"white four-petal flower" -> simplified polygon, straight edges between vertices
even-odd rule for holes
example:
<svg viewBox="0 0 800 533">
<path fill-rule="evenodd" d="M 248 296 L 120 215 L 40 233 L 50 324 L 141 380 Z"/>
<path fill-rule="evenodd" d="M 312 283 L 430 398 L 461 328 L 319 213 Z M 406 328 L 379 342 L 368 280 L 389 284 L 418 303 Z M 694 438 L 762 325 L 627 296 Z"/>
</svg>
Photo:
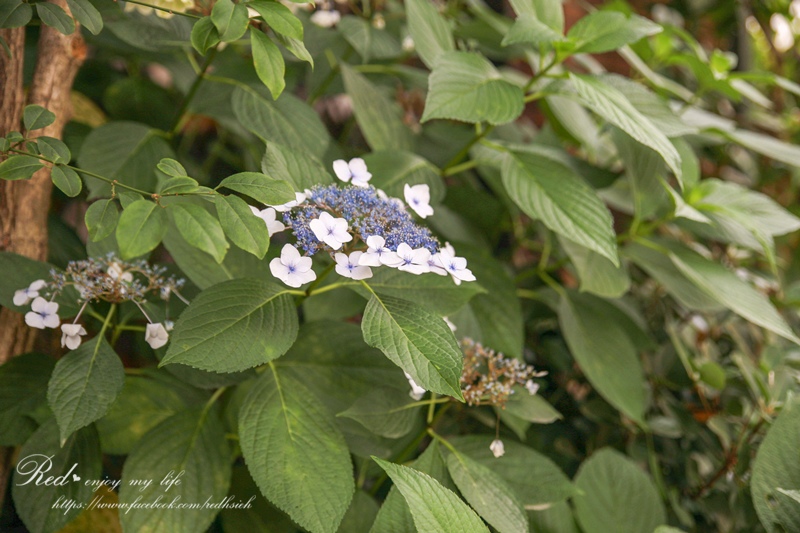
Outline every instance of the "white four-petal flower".
<svg viewBox="0 0 800 533">
<path fill-rule="evenodd" d="M 348 222 L 343 218 L 335 218 L 326 212 L 322 212 L 318 218 L 310 221 L 309 226 L 314 233 L 318 240 L 324 242 L 335 250 L 341 248 L 343 243 L 351 241 L 353 237 L 348 231 Z"/>
<path fill-rule="evenodd" d="M 393 267 L 399 266 L 401 262 L 397 254 L 385 246 L 385 240 L 382 236 L 374 235 L 366 238 L 367 251 L 362 254 L 359 259 L 359 265 L 378 267 L 382 265 Z"/>
<path fill-rule="evenodd" d="M 305 201 L 307 197 L 305 193 L 295 192 L 295 200 L 280 205 L 268 206 L 274 208 L 278 212 L 285 212 L 301 204 Z"/>
<path fill-rule="evenodd" d="M 452 277 L 456 285 L 460 285 L 462 281 L 475 281 L 476 279 L 471 270 L 467 268 L 467 262 L 465 258 L 459 257 L 454 257 L 449 251 L 442 249 L 435 257 L 438 264 L 448 272 Z"/>
<path fill-rule="evenodd" d="M 432 215 L 434 211 L 430 205 L 430 190 L 428 184 L 420 184 L 412 186 L 405 184 L 404 189 L 404 196 L 407 204 L 422 218 Z"/>
<path fill-rule="evenodd" d="M 46 284 L 44 280 L 40 279 L 34 281 L 26 288 L 15 291 L 13 298 L 13 304 L 17 306 L 22 306 L 28 304 L 33 299 L 39 296 L 39 292 Z"/>
<path fill-rule="evenodd" d="M 336 253 L 335 256 L 336 265 L 335 269 L 337 273 L 344 277 L 350 278 L 354 280 L 361 280 L 371 278 L 373 274 L 370 267 L 361 265 L 359 260 L 363 256 L 363 252 L 359 251 L 355 251 L 348 255 L 344 253 Z"/>
<path fill-rule="evenodd" d="M 62 332 L 61 343 L 61 347 L 66 347 L 71 350 L 77 349 L 80 345 L 82 341 L 81 336 L 88 334 L 81 324 L 62 324 L 61 327 Z"/>
<path fill-rule="evenodd" d="M 272 275 L 284 282 L 288 286 L 296 288 L 315 279 L 316 275 L 312 268 L 312 259 L 309 257 L 303 257 L 295 247 L 289 244 L 285 244 L 282 249 L 280 258 L 275 258 L 270 261 L 270 270 Z"/>
<path fill-rule="evenodd" d="M 539 388 L 539 384 L 530 379 L 528 380 L 527 380 L 524 386 L 529 393 L 530 395 L 534 395 L 538 392 Z"/>
<path fill-rule="evenodd" d="M 397 249 L 397 254 L 401 262 L 397 268 L 400 270 L 410 272 L 417 275 L 430 272 L 429 261 L 431 257 L 430 251 L 425 248 L 412 249 L 407 243 L 401 243 Z"/>
<path fill-rule="evenodd" d="M 157 349 L 163 346 L 167 343 L 169 336 L 167 331 L 162 323 L 151 323 L 146 325 L 145 341 L 150 345 L 152 349 Z"/>
<path fill-rule="evenodd" d="M 27 325 L 38 329 L 53 328 L 58 327 L 60 320 L 57 314 L 59 306 L 59 304 L 54 302 L 49 302 L 41 297 L 37 297 L 33 300 L 32 307 L 32 311 L 25 314 L 25 321 Z"/>
<path fill-rule="evenodd" d="M 339 179 L 344 182 L 350 182 L 352 185 L 360 187 L 367 187 L 372 175 L 367 169 L 366 164 L 362 158 L 354 158 L 347 162 L 344 160 L 338 160 L 334 161 L 333 166 L 334 172 Z"/>
<path fill-rule="evenodd" d="M 410 374 L 404 371 L 405 376 L 411 386 L 411 390 L 408 395 L 415 400 L 420 401 L 424 395 L 427 391 L 416 383 Z"/>
<path fill-rule="evenodd" d="M 272 237 L 274 234 L 285 230 L 285 225 L 280 221 L 276 220 L 277 213 L 275 208 L 270 207 L 260 210 L 253 206 L 249 206 L 253 214 L 263 220 L 267 227 L 269 236 Z"/>
</svg>

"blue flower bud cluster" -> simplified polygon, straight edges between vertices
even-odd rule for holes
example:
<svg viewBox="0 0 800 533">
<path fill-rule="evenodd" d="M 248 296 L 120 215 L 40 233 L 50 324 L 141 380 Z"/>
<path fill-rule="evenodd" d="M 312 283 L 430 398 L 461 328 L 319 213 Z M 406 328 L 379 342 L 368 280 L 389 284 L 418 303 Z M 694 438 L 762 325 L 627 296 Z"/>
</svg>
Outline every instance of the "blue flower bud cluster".
<svg viewBox="0 0 800 533">
<path fill-rule="evenodd" d="M 297 240 L 297 244 L 309 256 L 319 252 L 322 244 L 309 227 L 311 221 L 318 218 L 321 212 L 327 212 L 338 218 L 344 218 L 355 236 L 365 242 L 368 237 L 378 235 L 386 240 L 385 246 L 395 252 L 400 244 L 405 243 L 412 248 L 425 248 L 435 255 L 440 249 L 440 243 L 432 234 L 429 229 L 416 224 L 401 202 L 392 198 L 381 198 L 374 187 L 340 186 L 333 184 L 324 186 L 318 185 L 307 192 L 307 199 L 303 204 L 283 214 L 284 223 L 291 228 Z"/>
</svg>

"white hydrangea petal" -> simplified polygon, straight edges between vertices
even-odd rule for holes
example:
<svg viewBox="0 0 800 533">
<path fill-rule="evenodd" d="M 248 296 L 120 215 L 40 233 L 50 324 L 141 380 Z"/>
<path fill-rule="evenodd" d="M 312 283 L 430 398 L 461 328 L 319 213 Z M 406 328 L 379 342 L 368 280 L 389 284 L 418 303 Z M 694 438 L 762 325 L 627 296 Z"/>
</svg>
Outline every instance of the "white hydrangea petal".
<svg viewBox="0 0 800 533">
<path fill-rule="evenodd" d="M 505 451 L 503 442 L 498 439 L 494 439 L 490 445 L 490 449 L 496 459 L 504 455 Z"/>
<path fill-rule="evenodd" d="M 45 329 L 44 319 L 39 313 L 31 311 L 25 314 L 25 321 L 28 326 L 38 329 Z"/>
<path fill-rule="evenodd" d="M 333 169 L 335 174 L 338 179 L 346 183 L 352 178 L 348 163 L 344 160 L 340 159 L 333 162 Z"/>
<path fill-rule="evenodd" d="M 15 291 L 13 298 L 13 304 L 16 306 L 22 306 L 27 304 L 32 299 L 28 294 L 28 289 L 22 289 Z"/>
<path fill-rule="evenodd" d="M 40 297 L 36 297 L 33 301 L 31 307 L 33 312 L 40 313 L 44 313 L 46 308 L 47 302 L 44 298 Z"/>
<path fill-rule="evenodd" d="M 145 341 L 154 349 L 162 348 L 168 341 L 169 335 L 162 323 L 151 323 L 146 326 Z"/>
<path fill-rule="evenodd" d="M 33 292 L 38 291 L 45 287 L 46 283 L 43 279 L 39 279 L 34 281 L 29 285 L 28 290 L 29 292 Z"/>
<path fill-rule="evenodd" d="M 275 258 L 270 261 L 269 267 L 271 272 L 273 276 L 285 282 L 286 279 L 289 274 L 289 268 L 281 262 L 281 258 Z"/>
</svg>

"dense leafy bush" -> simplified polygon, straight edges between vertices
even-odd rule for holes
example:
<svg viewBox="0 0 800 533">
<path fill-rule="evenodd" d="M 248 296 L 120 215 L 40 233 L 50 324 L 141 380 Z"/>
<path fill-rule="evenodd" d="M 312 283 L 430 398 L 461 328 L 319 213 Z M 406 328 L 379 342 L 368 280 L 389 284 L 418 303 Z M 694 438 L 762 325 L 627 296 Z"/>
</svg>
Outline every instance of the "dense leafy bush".
<svg viewBox="0 0 800 533">
<path fill-rule="evenodd" d="M 704 48 L 674 20 L 657 25 L 619 1 L 566 25 L 560 0 L 510 0 L 510 6 L 418 0 L 292 6 L 271 0 L 205 2 L 69 0 L 65 3 L 6 0 L 0 8 L 0 27 L 28 26 L 31 54 L 37 32 L 88 30 L 89 56 L 74 81 L 73 116 L 61 139 L 40 133 L 60 118 L 40 104 L 26 106 L 16 131 L 2 131 L 0 177 L 18 187 L 53 179 L 48 263 L 9 252 L 0 253 L 0 304 L 23 315 L 28 326 L 42 330 L 36 349 L 0 365 L 0 445 L 19 446 L 2 524 L 23 523 L 30 531 L 94 531 L 107 527 L 133 531 L 504 532 L 800 531 L 800 408 L 792 403 L 798 387 L 797 268 L 790 241 L 800 222 L 786 207 L 793 199 L 800 152 L 789 140 L 800 86 L 770 71 L 738 70 L 735 54 Z"/>
</svg>

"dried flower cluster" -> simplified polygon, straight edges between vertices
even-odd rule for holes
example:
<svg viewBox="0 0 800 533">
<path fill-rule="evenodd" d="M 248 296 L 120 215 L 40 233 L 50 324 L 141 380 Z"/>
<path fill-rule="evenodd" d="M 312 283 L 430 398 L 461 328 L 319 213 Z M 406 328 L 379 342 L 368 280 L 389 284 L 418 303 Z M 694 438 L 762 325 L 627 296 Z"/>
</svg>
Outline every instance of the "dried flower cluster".
<svg viewBox="0 0 800 533">
<path fill-rule="evenodd" d="M 40 329 L 59 327 L 60 321 L 58 313 L 59 304 L 53 300 L 71 285 L 77 290 L 82 304 L 72 323 L 61 325 L 62 335 L 61 344 L 74 351 L 82 342 L 81 337 L 88 332 L 78 321 L 89 302 L 98 301 L 117 303 L 128 301 L 135 303 L 148 322 L 145 339 L 154 350 L 167 343 L 170 324 L 153 323 L 142 306 L 149 294 L 157 295 L 167 302 L 173 293 L 186 304 L 189 302 L 178 293 L 185 280 L 170 276 L 165 276 L 166 268 L 152 265 L 142 260 L 126 262 L 110 254 L 104 258 L 94 258 L 69 262 L 64 272 L 51 271 L 52 281 L 35 280 L 27 287 L 16 291 L 12 302 L 20 307 L 32 301 L 30 310 L 25 317 L 26 323 L 32 327 Z"/>
<path fill-rule="evenodd" d="M 463 338 L 461 342 L 461 347 L 464 354 L 464 364 L 461 379 L 462 391 L 467 405 L 475 405 L 488 404 L 503 408 L 513 391 L 514 385 L 521 385 L 532 395 L 538 391 L 538 384 L 534 382 L 533 378 L 544 376 L 547 372 L 536 372 L 534 368 L 516 359 L 506 357 L 502 354 L 487 348 L 469 338 Z"/>
</svg>

